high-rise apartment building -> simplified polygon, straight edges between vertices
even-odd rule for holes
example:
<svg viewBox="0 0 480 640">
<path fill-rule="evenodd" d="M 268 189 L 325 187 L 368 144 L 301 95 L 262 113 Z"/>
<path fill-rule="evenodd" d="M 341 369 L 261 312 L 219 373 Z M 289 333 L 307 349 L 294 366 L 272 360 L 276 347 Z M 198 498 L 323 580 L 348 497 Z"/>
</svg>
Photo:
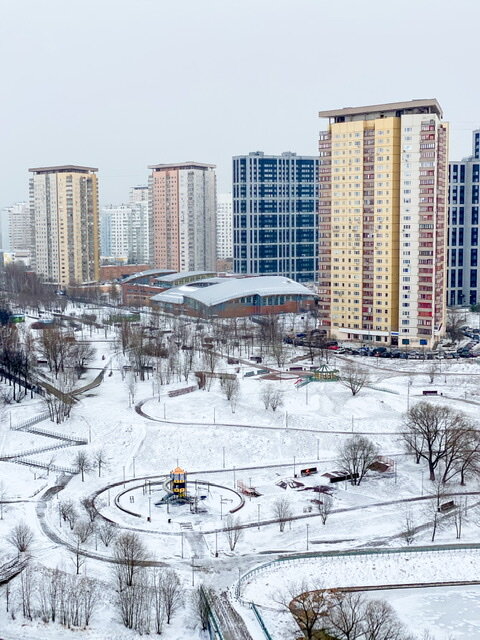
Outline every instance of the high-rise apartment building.
<svg viewBox="0 0 480 640">
<path fill-rule="evenodd" d="M 442 111 L 437 101 L 432 99 L 319 112 L 320 117 L 329 119 L 328 130 L 320 133 L 319 206 L 319 294 L 322 325 L 330 327 L 332 337 L 413 346 L 430 346 L 445 332 L 448 138 L 448 126 L 442 120 Z"/>
<path fill-rule="evenodd" d="M 217 228 L 216 233 L 217 245 L 217 258 L 220 260 L 231 260 L 233 257 L 233 202 L 231 193 L 217 194 L 217 215 L 216 222 Z"/>
<path fill-rule="evenodd" d="M 239 274 L 274 275 L 285 276 L 301 282 L 313 282 L 316 278 L 318 254 L 318 231 L 317 212 L 318 168 L 319 160 L 315 157 L 299 156 L 288 151 L 279 156 L 265 155 L 262 151 L 243 156 L 233 157 L 234 250 L 234 271 Z"/>
<path fill-rule="evenodd" d="M 215 165 L 192 162 L 185 162 L 176 164 L 162 164 L 150 166 L 152 172 L 150 178 L 150 237 L 152 261 L 155 267 L 179 271 L 216 270 L 216 186 Z"/>
<path fill-rule="evenodd" d="M 130 189 L 130 200 L 128 204 L 104 206 L 101 211 L 101 252 L 102 258 L 111 258 L 115 260 L 123 260 L 133 264 L 149 264 L 150 258 L 149 224 L 148 205 L 148 186 L 137 186 Z"/>
<path fill-rule="evenodd" d="M 480 196 L 480 130 L 474 130 L 472 155 L 459 162 L 450 162 L 449 167 L 449 238 L 448 242 L 449 254 L 448 294 L 447 298 L 448 304 L 453 306 L 467 304 L 476 306 L 480 301 L 479 252 L 479 235 L 480 231 L 479 218 Z"/>
<path fill-rule="evenodd" d="M 46 280 L 63 286 L 97 281 L 99 277 L 99 221 L 97 168 L 69 165 L 28 169 L 32 174 L 30 181 L 30 204 L 34 225 L 34 242 L 33 265 L 36 272 Z"/>
<path fill-rule="evenodd" d="M 33 248 L 33 221 L 29 204 L 25 202 L 19 202 L 5 209 L 8 218 L 9 240 L 9 248 L 11 252 L 22 251 L 26 251 L 31 252 Z"/>
</svg>

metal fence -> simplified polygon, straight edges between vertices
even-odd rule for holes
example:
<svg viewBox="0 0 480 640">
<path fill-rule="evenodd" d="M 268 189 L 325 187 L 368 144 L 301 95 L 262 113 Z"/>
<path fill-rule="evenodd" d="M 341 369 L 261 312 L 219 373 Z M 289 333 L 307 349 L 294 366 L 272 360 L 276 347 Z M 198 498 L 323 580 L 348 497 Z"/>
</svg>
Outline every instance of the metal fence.
<svg viewBox="0 0 480 640">
<path fill-rule="evenodd" d="M 235 594 L 238 601 L 244 606 L 251 607 L 251 601 L 242 598 L 242 588 L 244 583 L 256 575 L 271 570 L 275 570 L 284 565 L 300 563 L 309 563 L 312 559 L 317 558 L 361 556 L 371 556 L 403 554 L 428 553 L 434 554 L 462 550 L 480 550 L 480 544 L 474 543 L 464 543 L 466 544 L 435 545 L 411 547 L 390 548 L 378 549 L 361 549 L 342 551 L 328 551 L 299 554 L 278 558 L 269 562 L 256 567 L 242 575 L 237 582 L 235 590 Z"/>
<path fill-rule="evenodd" d="M 11 427 L 12 430 L 23 430 L 31 426 L 50 418 L 50 414 L 48 410 L 30 418 L 23 422 Z"/>
</svg>

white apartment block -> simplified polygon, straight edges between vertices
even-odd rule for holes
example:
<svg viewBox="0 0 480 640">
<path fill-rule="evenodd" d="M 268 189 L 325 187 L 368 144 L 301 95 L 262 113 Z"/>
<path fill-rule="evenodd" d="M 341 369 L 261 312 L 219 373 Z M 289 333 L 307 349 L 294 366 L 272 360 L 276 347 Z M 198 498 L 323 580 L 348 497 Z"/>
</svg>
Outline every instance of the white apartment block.
<svg viewBox="0 0 480 640">
<path fill-rule="evenodd" d="M 217 194 L 217 258 L 223 260 L 233 259 L 233 204 L 232 193 Z"/>
<path fill-rule="evenodd" d="M 19 202 L 5 209 L 8 218 L 9 238 L 9 247 L 11 252 L 32 252 L 34 240 L 34 231 L 33 220 L 30 209 L 29 203 L 25 202 Z"/>
<path fill-rule="evenodd" d="M 149 263 L 149 231 L 148 208 L 148 187 L 132 187 L 130 204 L 112 205 L 103 207 L 101 213 L 101 256 L 105 257 L 124 260 L 132 264 L 144 264 Z"/>
</svg>

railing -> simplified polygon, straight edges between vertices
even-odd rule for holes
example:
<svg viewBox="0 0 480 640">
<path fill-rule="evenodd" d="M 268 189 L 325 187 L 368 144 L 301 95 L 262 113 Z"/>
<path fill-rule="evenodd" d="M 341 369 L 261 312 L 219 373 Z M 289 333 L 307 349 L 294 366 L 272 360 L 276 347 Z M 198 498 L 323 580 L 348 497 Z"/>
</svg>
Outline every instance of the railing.
<svg viewBox="0 0 480 640">
<path fill-rule="evenodd" d="M 261 615 L 255 603 L 251 601 L 251 608 L 267 640 L 273 640 L 273 639 L 267 628 Z"/>
<path fill-rule="evenodd" d="M 252 569 L 241 576 L 237 582 L 235 589 L 235 598 L 245 607 L 250 608 L 252 603 L 248 600 L 242 599 L 242 587 L 244 583 L 257 574 L 273 569 L 279 568 L 282 564 L 309 563 L 315 558 L 340 557 L 386 555 L 423 553 L 435 553 L 462 550 L 480 550 L 480 544 L 474 543 L 467 543 L 465 544 L 436 545 L 424 546 L 393 548 L 371 549 L 359 549 L 343 551 L 332 551 L 314 552 L 281 557 L 258 566 Z"/>
<path fill-rule="evenodd" d="M 23 430 L 30 426 L 50 418 L 50 414 L 48 410 L 44 412 L 39 414 L 17 425 L 11 427 L 12 430 Z"/>
</svg>

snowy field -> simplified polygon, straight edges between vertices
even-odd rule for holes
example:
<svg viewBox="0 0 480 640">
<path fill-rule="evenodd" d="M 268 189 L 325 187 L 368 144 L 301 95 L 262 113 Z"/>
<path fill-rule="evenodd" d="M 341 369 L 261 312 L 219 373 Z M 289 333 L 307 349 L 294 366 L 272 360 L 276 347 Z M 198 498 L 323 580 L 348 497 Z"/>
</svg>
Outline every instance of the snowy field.
<svg viewBox="0 0 480 640">
<path fill-rule="evenodd" d="M 240 392 L 234 410 L 216 379 L 209 388 L 170 398 L 167 392 L 196 384 L 195 376 L 160 386 L 152 376 L 131 386 L 124 357 L 115 352 L 112 333 L 101 331 L 92 334 L 97 355 L 79 384 L 87 384 L 106 366 L 102 384 L 80 396 L 69 420 L 60 426 L 44 420 L 38 426 L 87 440 L 81 448 L 91 456 L 102 449 L 107 460 L 99 478 L 98 469 L 73 476 L 58 496 L 47 502 L 40 516 L 38 501 L 47 488 L 57 484 L 57 472 L 0 461 L 0 480 L 6 504 L 0 526 L 2 556 L 12 555 L 5 536 L 14 524 L 22 518 L 35 530 L 34 563 L 72 573 L 74 537 L 59 515 L 59 501 L 71 500 L 79 506 L 80 499 L 99 493 L 96 503 L 102 515 L 126 530 L 138 530 L 151 558 L 177 570 L 188 593 L 200 581 L 219 590 L 230 588 L 241 574 L 282 554 L 362 548 L 401 547 L 406 510 L 419 528 L 413 545 L 429 545 L 431 533 L 426 498 L 430 490 L 426 467 L 405 454 L 399 435 L 407 408 L 423 398 L 423 390 L 437 390 L 439 396 L 428 398 L 434 404 L 447 404 L 478 420 L 480 363 L 476 360 L 441 360 L 430 382 L 432 362 L 358 358 L 353 360 L 370 372 L 370 383 L 355 397 L 339 382 L 313 382 L 299 390 L 291 373 L 279 381 L 244 375 L 260 367 L 246 363 L 229 365 L 225 357 L 218 360 L 217 371 L 235 373 L 239 368 Z M 310 561 L 298 565 L 305 578 L 328 587 L 478 579 L 478 551 L 458 550 L 428 554 L 406 554 Z M 373 595 L 389 599 L 414 632 L 427 626 L 432 632 L 453 633 L 456 638 L 468 638 L 478 620 L 474 614 L 460 614 L 478 603 L 478 588 L 461 587 L 410 591 L 385 591 Z M 342 481 L 332 488 L 332 511 L 324 525 L 318 515 L 313 488 L 329 484 L 322 474 L 336 470 L 339 446 L 354 433 L 368 434 L 382 455 L 394 460 L 394 470 L 386 474 L 370 473 L 358 488 Z M 10 428 L 45 410 L 44 401 L 26 399 L 19 405 L 8 405 L 0 424 L 0 457 L 39 448 L 31 458 L 49 464 L 71 467 L 78 447 L 40 450 L 58 444 L 58 440 Z M 187 470 L 190 492 L 199 487 L 201 513 L 192 512 L 189 505 L 154 506 L 163 496 L 160 483 L 145 491 L 145 477 L 160 482 L 178 465 Z M 434 544 L 478 542 L 478 495 L 459 499 L 466 509 L 461 540 L 457 540 L 452 517 L 443 517 Z M 83 638 L 135 638 L 133 632 L 126 631 L 112 608 L 113 592 L 105 589 L 105 597 Z M 20 614 L 16 620 L 0 617 L 0 631 L 3 638 L 64 638 L 71 634 L 59 626 L 28 622 Z M 108 584 L 111 580 L 110 550 L 94 535 L 82 547 L 89 556 L 82 571 Z M 263 574 L 246 586 L 245 597 L 267 607 L 271 605 L 272 588 L 288 580 L 288 570 L 284 579 L 279 572 Z M 163 632 L 167 640 L 202 637 L 188 602 Z M 256 490 L 258 497 L 245 497 L 244 506 L 233 515 L 245 528 L 233 551 L 223 530 L 229 511 L 239 504 L 239 482 Z M 291 620 L 278 622 L 266 608 L 265 619 L 276 640 L 291 639 Z M 287 498 L 292 518 L 282 533 L 274 519 L 273 503 L 279 498 Z M 262 392 L 267 384 L 281 392 L 283 403 L 275 412 L 263 408 Z M 262 632 L 246 609 L 239 607 L 254 640 L 262 639 Z M 469 479 L 466 487 L 450 482 L 449 492 L 478 491 L 478 485 Z M 349 359 L 331 354 L 329 365 L 342 370 Z M 298 477 L 302 468 L 315 466 L 319 472 L 309 477 Z M 291 360 L 303 352 L 299 347 L 288 355 Z M 441 606 L 450 597 L 458 606 Z M 134 409 L 140 406 L 147 418 Z M 136 514 L 124 513 L 119 506 Z"/>
</svg>

